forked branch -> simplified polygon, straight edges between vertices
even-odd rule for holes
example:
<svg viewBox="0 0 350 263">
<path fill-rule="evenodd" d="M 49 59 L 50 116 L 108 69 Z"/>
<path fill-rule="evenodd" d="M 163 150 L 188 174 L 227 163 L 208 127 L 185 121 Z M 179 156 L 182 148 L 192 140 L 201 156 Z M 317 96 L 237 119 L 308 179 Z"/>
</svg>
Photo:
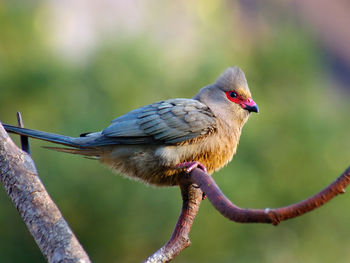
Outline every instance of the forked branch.
<svg viewBox="0 0 350 263">
<path fill-rule="evenodd" d="M 193 170 L 184 181 L 200 186 L 201 191 L 193 187 L 191 191 L 197 191 L 197 198 L 202 195 L 203 191 L 216 209 L 225 217 L 233 221 L 241 223 L 270 223 L 274 225 L 278 225 L 282 221 L 302 215 L 315 209 L 326 203 L 339 194 L 344 193 L 346 188 L 350 183 L 350 166 L 345 172 L 332 183 L 320 192 L 309 198 L 295 204 L 280 208 L 272 209 L 244 209 L 235 205 L 225 196 L 217 185 L 212 177 L 199 168 Z M 186 229 L 186 237 L 190 230 L 195 213 L 199 210 L 200 201 L 191 203 L 193 213 L 187 214 L 182 211 L 173 234 L 171 238 L 166 245 L 149 257 L 145 262 L 169 262 L 182 250 L 189 246 L 190 242 L 181 242 L 183 237 L 181 230 L 178 226 L 187 221 L 191 222 Z M 183 202 L 183 208 L 187 203 L 185 198 Z M 189 217 L 188 219 L 183 217 Z"/>
</svg>

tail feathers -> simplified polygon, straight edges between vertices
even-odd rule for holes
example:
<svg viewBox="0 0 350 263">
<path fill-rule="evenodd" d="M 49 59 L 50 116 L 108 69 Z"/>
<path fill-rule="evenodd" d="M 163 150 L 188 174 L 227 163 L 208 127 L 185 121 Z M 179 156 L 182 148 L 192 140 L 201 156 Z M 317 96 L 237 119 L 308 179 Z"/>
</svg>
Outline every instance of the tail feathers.
<svg viewBox="0 0 350 263">
<path fill-rule="evenodd" d="M 82 155 L 87 156 L 95 157 L 99 157 L 100 153 L 101 152 L 96 149 L 90 148 L 91 149 L 86 148 L 86 149 L 73 148 L 57 147 L 43 146 L 43 148 L 44 148 L 57 151 L 66 153 Z"/>
<path fill-rule="evenodd" d="M 21 135 L 23 135 L 34 138 L 47 141 L 64 145 L 78 148 L 80 145 L 76 142 L 76 138 L 72 137 L 64 136 L 62 135 L 45 132 L 30 129 L 17 127 L 12 125 L 2 124 L 6 131 L 9 132 L 15 133 Z"/>
</svg>

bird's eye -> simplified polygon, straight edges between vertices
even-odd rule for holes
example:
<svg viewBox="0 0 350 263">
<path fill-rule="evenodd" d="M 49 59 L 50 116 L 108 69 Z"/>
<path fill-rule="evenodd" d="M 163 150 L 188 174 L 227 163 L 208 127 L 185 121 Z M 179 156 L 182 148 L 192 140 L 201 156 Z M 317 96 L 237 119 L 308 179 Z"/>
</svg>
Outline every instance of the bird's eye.
<svg viewBox="0 0 350 263">
<path fill-rule="evenodd" d="M 234 91 L 226 91 L 225 93 L 228 100 L 232 101 L 230 102 L 239 103 L 241 100 L 241 96 Z"/>
<path fill-rule="evenodd" d="M 229 93 L 229 96 L 232 98 L 237 98 L 237 93 L 232 91 Z"/>
</svg>

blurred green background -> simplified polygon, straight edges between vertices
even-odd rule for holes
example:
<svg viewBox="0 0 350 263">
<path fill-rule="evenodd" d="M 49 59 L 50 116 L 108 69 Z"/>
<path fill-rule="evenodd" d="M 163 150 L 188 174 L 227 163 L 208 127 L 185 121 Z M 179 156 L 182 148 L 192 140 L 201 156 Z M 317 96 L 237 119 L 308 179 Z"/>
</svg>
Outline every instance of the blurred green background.
<svg viewBox="0 0 350 263">
<path fill-rule="evenodd" d="M 214 174 L 215 180 L 229 198 L 241 207 L 259 208 L 284 206 L 310 196 L 333 181 L 350 163 L 350 119 L 349 60 L 343 47 L 346 40 L 346 27 L 333 26 L 342 16 L 316 1 L 267 1 L 263 4 L 258 1 L 110 1 L 76 1 L 0 1 L 0 121 L 11 124 L 16 124 L 16 111 L 21 111 L 26 127 L 74 136 L 83 132 L 98 131 L 107 126 L 110 120 L 135 108 L 160 100 L 176 97 L 193 97 L 201 87 L 213 82 L 227 66 L 239 65 L 245 72 L 254 99 L 260 107 L 260 113 L 252 116 L 244 128 L 237 155 L 227 167 Z M 32 155 L 43 183 L 94 262 L 140 262 L 164 244 L 170 237 L 181 207 L 180 189 L 149 187 L 114 174 L 96 161 L 43 149 L 44 142 L 31 140 Z M 278 227 L 256 224 L 244 225 L 231 222 L 219 214 L 207 200 L 203 202 L 190 235 L 192 246 L 181 253 L 173 262 L 349 262 L 350 232 L 350 196 L 346 193 L 316 211 L 296 219 L 284 222 Z M 0 192 L 0 262 L 46 262 L 3 189 Z M 336 6 L 345 1 L 330 1 Z M 329 16 L 316 17 L 327 11 Z"/>
</svg>

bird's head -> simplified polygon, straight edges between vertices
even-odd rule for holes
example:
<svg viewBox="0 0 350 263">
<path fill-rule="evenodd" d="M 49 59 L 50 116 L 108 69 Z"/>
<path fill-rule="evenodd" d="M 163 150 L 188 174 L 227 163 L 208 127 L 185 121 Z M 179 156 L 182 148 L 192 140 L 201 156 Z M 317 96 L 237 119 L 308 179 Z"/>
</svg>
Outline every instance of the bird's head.
<svg viewBox="0 0 350 263">
<path fill-rule="evenodd" d="M 245 76 L 242 70 L 237 67 L 232 67 L 234 68 L 229 68 L 223 73 L 221 75 L 217 80 L 215 84 L 219 91 L 223 91 L 226 95 L 227 101 L 238 105 L 243 109 L 249 112 L 254 112 L 258 113 L 258 107 L 252 98 Z"/>
<path fill-rule="evenodd" d="M 226 121 L 237 121 L 244 124 L 251 112 L 258 113 L 259 110 L 257 105 L 252 98 L 244 73 L 239 67 L 233 67 L 225 70 L 219 77 L 214 84 L 208 86 L 202 89 L 194 98 L 199 100 L 207 105 L 213 112 L 217 116 Z"/>
</svg>

